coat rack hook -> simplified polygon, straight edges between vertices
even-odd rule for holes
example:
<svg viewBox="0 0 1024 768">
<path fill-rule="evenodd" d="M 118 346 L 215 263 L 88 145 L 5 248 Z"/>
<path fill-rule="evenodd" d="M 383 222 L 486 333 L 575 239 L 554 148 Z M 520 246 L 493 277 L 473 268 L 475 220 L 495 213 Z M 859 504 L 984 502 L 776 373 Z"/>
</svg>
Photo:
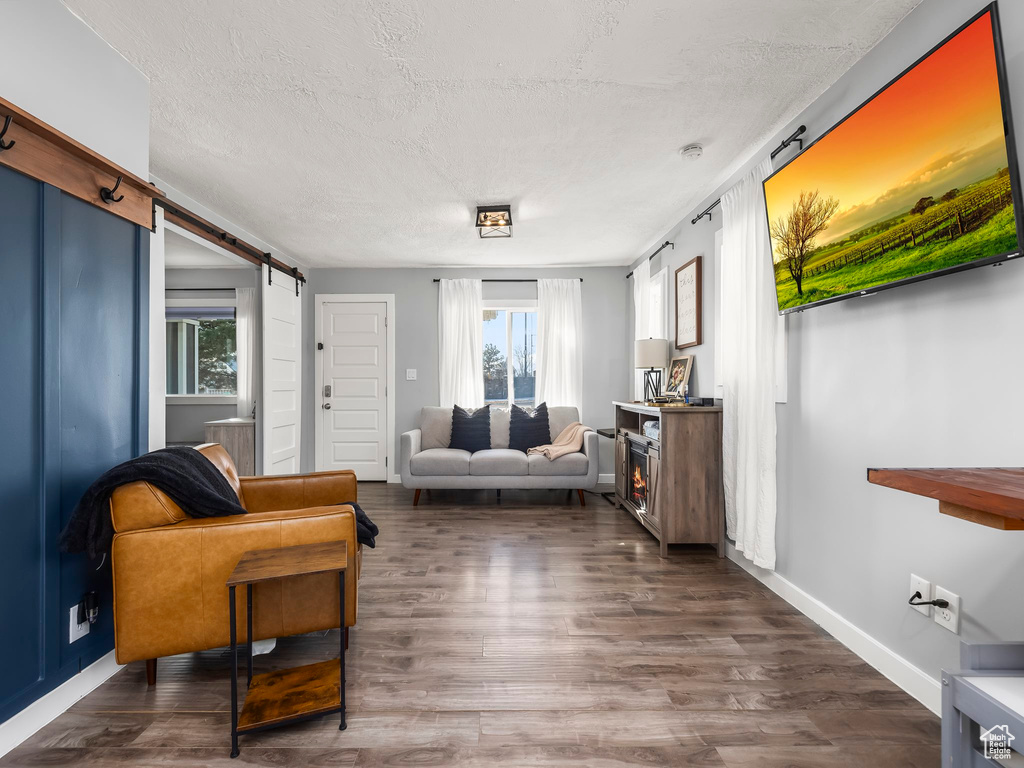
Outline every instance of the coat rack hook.
<svg viewBox="0 0 1024 768">
<path fill-rule="evenodd" d="M 16 143 L 14 140 L 5 143 L 3 139 L 11 125 L 13 117 L 9 114 L 4 120 L 3 128 L 0 131 L 0 151 L 11 149 Z"/>
<path fill-rule="evenodd" d="M 119 196 L 115 197 L 114 194 L 117 190 L 122 182 L 123 176 L 119 175 L 113 188 L 104 187 L 100 189 L 100 197 L 106 204 L 116 203 L 121 201 L 125 198 L 123 194 Z"/>
</svg>

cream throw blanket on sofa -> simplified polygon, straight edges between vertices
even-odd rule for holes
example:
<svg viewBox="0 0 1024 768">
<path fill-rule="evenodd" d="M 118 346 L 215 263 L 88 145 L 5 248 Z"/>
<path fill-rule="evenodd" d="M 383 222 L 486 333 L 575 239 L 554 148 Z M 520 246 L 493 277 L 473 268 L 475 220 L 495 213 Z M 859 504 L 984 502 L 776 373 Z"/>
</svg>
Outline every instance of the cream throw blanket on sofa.
<svg viewBox="0 0 1024 768">
<path fill-rule="evenodd" d="M 579 422 L 573 422 L 566 427 L 551 444 L 533 447 L 528 449 L 527 453 L 531 455 L 543 455 L 551 461 L 569 454 L 578 452 L 582 449 L 585 433 L 592 429 Z"/>
</svg>

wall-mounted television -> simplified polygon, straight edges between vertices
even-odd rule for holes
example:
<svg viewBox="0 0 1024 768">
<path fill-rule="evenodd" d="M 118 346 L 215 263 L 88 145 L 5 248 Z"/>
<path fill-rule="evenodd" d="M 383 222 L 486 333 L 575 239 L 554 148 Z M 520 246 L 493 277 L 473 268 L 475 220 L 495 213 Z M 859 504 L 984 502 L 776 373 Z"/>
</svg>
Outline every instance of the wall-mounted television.
<svg viewBox="0 0 1024 768">
<path fill-rule="evenodd" d="M 1020 256 L 1021 196 L 996 3 L 992 3 L 763 182 L 779 311 L 788 313 Z"/>
</svg>

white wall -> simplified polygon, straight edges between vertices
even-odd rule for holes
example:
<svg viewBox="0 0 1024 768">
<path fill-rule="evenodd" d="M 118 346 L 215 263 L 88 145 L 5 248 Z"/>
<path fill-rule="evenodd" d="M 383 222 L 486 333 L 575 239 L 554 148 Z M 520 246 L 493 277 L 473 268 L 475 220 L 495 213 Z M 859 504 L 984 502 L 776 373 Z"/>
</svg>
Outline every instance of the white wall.
<svg viewBox="0 0 1024 768">
<path fill-rule="evenodd" d="M 1024 635 L 1024 613 L 1018 605 L 1016 583 L 1024 565 L 1024 540 L 1019 533 L 1001 532 L 940 515 L 935 501 L 871 485 L 865 480 L 868 467 L 940 466 L 1021 466 L 1024 448 L 1018 425 L 1024 423 L 1024 400 L 1017 391 L 1024 374 L 1024 358 L 1018 352 L 1024 319 L 1024 263 L 1013 261 L 996 268 L 984 268 L 811 310 L 789 318 L 789 400 L 777 407 L 779 495 L 777 573 L 932 678 L 958 665 L 958 638 L 906 606 L 912 572 L 961 595 L 964 640 L 1020 640 Z M 677 243 L 670 263 L 713 252 L 714 232 L 721 227 L 720 211 L 694 226 L 689 221 L 802 122 L 810 139 L 817 137 L 980 9 L 980 1 L 953 0 L 920 5 L 885 39 L 767 145 L 741 170 L 686 216 L 667 238 Z M 1000 8 L 1012 103 L 1017 107 L 1018 148 L 1024 143 L 1024 3 L 1002 2 Z M 698 356 L 699 394 L 709 395 L 715 294 L 707 280 L 711 267 L 706 261 L 704 303 L 705 342 Z"/>
<path fill-rule="evenodd" d="M 5 64 L 0 67 L 0 96 L 142 178 L 148 178 L 149 156 L 149 82 L 144 76 L 57 0 L 5 0 L 0 7 L 0 46 Z"/>
<path fill-rule="evenodd" d="M 166 426 L 166 410 L 164 404 L 166 388 L 165 273 L 164 217 L 162 208 L 154 207 L 154 231 L 150 236 L 149 337 L 149 451 L 165 447 L 167 443 Z"/>
<path fill-rule="evenodd" d="M 612 426 L 614 418 L 613 400 L 628 399 L 631 375 L 624 352 L 627 329 L 622 321 L 626 313 L 625 270 L 620 267 L 591 269 L 573 268 L 536 270 L 502 269 L 313 269 L 304 296 L 304 380 L 303 470 L 312 470 L 314 463 L 314 418 L 319 412 L 320 399 L 314 379 L 314 294 L 337 293 L 393 293 L 396 297 L 396 403 L 395 446 L 399 450 L 401 433 L 417 427 L 420 407 L 439 404 L 437 311 L 438 285 L 432 282 L 434 277 L 513 278 L 550 277 L 554 278 L 583 277 L 584 370 L 583 417 L 587 424 L 596 428 Z M 535 283 L 485 283 L 485 298 L 536 298 Z M 611 473 L 613 464 L 613 441 L 602 439 L 600 472 Z M 405 381 L 406 368 L 418 369 L 417 381 Z M 396 455 L 391 464 L 392 468 L 399 462 Z"/>
</svg>

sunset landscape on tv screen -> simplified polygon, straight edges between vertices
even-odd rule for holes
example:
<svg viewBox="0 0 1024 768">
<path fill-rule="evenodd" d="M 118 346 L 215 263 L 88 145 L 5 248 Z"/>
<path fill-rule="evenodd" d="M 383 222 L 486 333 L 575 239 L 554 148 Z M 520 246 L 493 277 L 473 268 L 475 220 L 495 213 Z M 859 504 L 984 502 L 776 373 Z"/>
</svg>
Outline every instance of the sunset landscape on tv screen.
<svg viewBox="0 0 1024 768">
<path fill-rule="evenodd" d="M 993 34 L 992 14 L 988 10 L 770 178 L 764 184 L 779 307 L 781 312 L 1019 250 Z"/>
</svg>

